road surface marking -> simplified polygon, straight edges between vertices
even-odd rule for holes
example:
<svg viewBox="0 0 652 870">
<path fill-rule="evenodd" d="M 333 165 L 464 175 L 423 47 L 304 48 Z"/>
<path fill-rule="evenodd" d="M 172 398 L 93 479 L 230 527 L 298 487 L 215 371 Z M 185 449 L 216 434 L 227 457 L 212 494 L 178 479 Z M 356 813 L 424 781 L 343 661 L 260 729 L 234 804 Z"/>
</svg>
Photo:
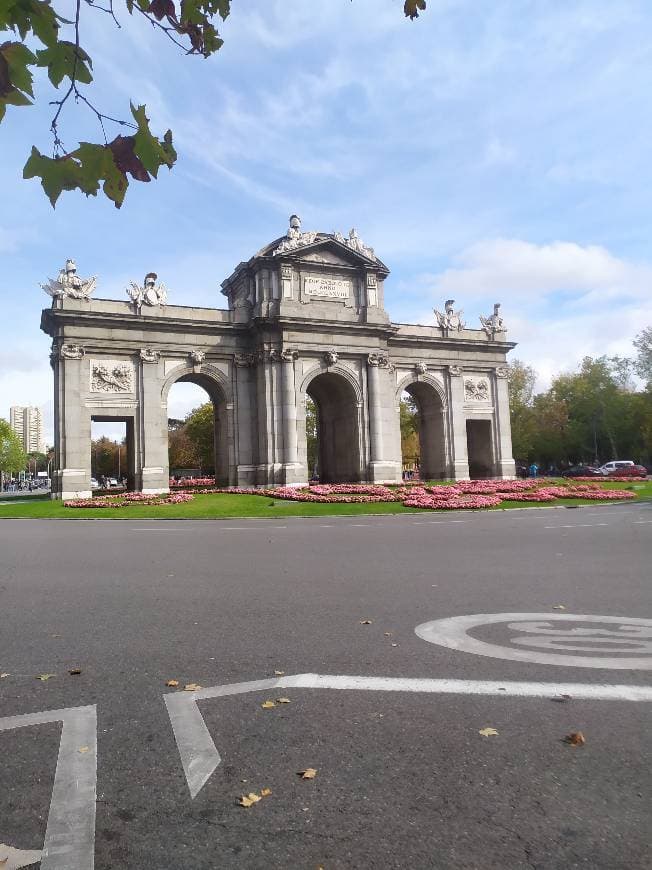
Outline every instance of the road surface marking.
<svg viewBox="0 0 652 870">
<path fill-rule="evenodd" d="M 559 529 L 580 528 L 595 527 L 608 526 L 608 523 L 592 523 L 590 524 L 571 524 L 567 525 L 547 526 L 543 527 L 546 529 Z"/>
<path fill-rule="evenodd" d="M 652 520 L 637 520 L 639 521 L 634 521 L 634 524 L 648 524 L 652 523 Z"/>
<path fill-rule="evenodd" d="M 587 667 L 605 669 L 652 670 L 652 620 L 639 618 L 613 616 L 537 613 L 503 613 L 499 614 L 474 614 L 436 620 L 418 625 L 414 632 L 423 640 L 456 650 L 490 657 L 524 662 L 572 667 Z M 469 631 L 489 625 L 503 624 L 510 632 L 521 632 L 535 636 L 511 638 L 507 643 L 557 650 L 556 653 L 522 649 L 485 642 L 469 635 Z M 610 656 L 569 655 L 559 654 L 564 650 L 601 653 L 610 652 Z M 590 624 L 562 627 L 555 624 L 569 622 Z M 611 630 L 597 627 L 605 624 L 619 627 Z M 603 648 L 611 644 L 620 646 L 618 650 Z M 629 657 L 615 657 L 614 652 L 625 654 L 629 652 Z"/>
<path fill-rule="evenodd" d="M 92 870 L 94 863 L 97 763 L 97 726 L 96 705 L 19 715 L 0 719 L 0 731 L 61 721 L 63 725 L 44 842 L 41 870 Z M 85 747 L 88 751 L 80 753 L 80 747 Z"/>
<path fill-rule="evenodd" d="M 571 695 L 574 699 L 652 702 L 652 686 L 605 685 L 572 683 L 551 683 L 404 678 L 313 674 L 307 673 L 277 678 L 208 687 L 192 692 L 167 693 L 164 697 L 191 797 L 196 797 L 220 763 L 221 758 L 197 705 L 198 701 L 254 692 L 296 688 L 366 691 L 383 691 L 417 693 L 479 695 L 502 697 L 550 698 L 561 695 Z"/>
</svg>

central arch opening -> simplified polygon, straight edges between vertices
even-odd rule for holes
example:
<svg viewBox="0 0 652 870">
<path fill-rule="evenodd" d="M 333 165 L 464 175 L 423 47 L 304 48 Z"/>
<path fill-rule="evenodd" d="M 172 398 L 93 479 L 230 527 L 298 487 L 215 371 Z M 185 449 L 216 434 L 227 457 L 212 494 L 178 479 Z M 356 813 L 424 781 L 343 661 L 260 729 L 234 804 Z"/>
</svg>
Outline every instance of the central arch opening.
<svg viewBox="0 0 652 870">
<path fill-rule="evenodd" d="M 168 452 L 170 476 L 176 479 L 194 477 L 214 479 L 217 485 L 228 485 L 229 477 L 225 411 L 225 400 L 219 387 L 208 377 L 193 373 L 182 376 L 172 385 L 168 394 Z"/>
<path fill-rule="evenodd" d="M 357 398 L 353 387 L 345 378 L 332 372 L 317 375 L 310 383 L 307 389 L 307 396 L 314 404 L 314 427 L 316 467 L 309 471 L 323 483 L 336 483 L 357 482 L 361 480 L 358 412 Z"/>
<path fill-rule="evenodd" d="M 425 382 L 414 382 L 405 386 L 401 399 L 401 403 L 403 407 L 401 423 L 403 458 L 404 468 L 413 469 L 422 481 L 445 479 L 448 475 L 446 459 L 446 448 L 443 405 L 439 393 L 432 385 Z M 410 439 L 410 430 L 415 437 Z"/>
</svg>

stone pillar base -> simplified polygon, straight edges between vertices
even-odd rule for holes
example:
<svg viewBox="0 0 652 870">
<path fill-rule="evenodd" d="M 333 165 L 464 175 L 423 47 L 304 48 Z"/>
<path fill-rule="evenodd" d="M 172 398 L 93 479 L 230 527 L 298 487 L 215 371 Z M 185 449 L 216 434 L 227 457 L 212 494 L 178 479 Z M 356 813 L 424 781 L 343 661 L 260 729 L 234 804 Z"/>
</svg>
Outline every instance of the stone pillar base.
<svg viewBox="0 0 652 870">
<path fill-rule="evenodd" d="M 460 460 L 453 463 L 453 480 L 468 480 L 470 476 L 468 461 Z"/>
<path fill-rule="evenodd" d="M 402 467 L 400 463 L 388 461 L 371 461 L 368 466 L 368 482 L 381 484 L 388 483 L 393 484 L 402 482 Z"/>
<path fill-rule="evenodd" d="M 64 469 L 53 472 L 52 479 L 51 499 L 84 499 L 92 497 L 90 478 L 84 469 Z"/>
<path fill-rule="evenodd" d="M 508 460 L 503 460 L 496 463 L 496 476 L 502 479 L 516 479 L 516 473 L 515 462 L 512 458 Z"/>
<path fill-rule="evenodd" d="M 296 487 L 308 485 L 308 472 L 306 467 L 299 463 L 283 463 L 281 471 L 281 478 L 283 485 Z"/>
<path fill-rule="evenodd" d="M 166 469 L 159 467 L 144 467 L 140 475 L 137 475 L 136 487 L 137 491 L 148 494 L 159 494 L 169 492 L 169 478 L 166 473 Z"/>
</svg>

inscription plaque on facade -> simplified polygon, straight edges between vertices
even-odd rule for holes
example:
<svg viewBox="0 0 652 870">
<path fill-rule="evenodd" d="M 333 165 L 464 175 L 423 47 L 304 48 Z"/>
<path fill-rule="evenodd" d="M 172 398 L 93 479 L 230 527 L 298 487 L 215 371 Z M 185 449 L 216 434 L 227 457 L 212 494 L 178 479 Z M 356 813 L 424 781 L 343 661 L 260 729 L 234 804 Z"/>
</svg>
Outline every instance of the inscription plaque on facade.
<svg viewBox="0 0 652 870">
<path fill-rule="evenodd" d="M 349 299 L 351 290 L 351 282 L 346 280 L 315 276 L 306 276 L 304 279 L 304 291 L 305 295 L 333 299 Z"/>
</svg>

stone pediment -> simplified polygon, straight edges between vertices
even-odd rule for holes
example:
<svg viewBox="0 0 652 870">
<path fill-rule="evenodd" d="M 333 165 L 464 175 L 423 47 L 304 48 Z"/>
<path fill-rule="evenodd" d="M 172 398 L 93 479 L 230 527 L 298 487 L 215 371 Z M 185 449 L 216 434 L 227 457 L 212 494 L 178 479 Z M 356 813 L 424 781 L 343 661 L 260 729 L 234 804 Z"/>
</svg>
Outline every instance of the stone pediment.
<svg viewBox="0 0 652 870">
<path fill-rule="evenodd" d="M 293 246 L 288 246 L 286 236 L 272 242 L 259 251 L 256 257 L 271 257 L 277 259 L 308 262 L 317 264 L 336 265 L 371 268 L 387 275 L 390 271 L 375 255 L 372 250 L 361 245 L 362 250 L 358 250 L 351 247 L 348 239 L 338 239 L 335 235 L 319 233 L 312 239 L 308 239 Z"/>
</svg>

